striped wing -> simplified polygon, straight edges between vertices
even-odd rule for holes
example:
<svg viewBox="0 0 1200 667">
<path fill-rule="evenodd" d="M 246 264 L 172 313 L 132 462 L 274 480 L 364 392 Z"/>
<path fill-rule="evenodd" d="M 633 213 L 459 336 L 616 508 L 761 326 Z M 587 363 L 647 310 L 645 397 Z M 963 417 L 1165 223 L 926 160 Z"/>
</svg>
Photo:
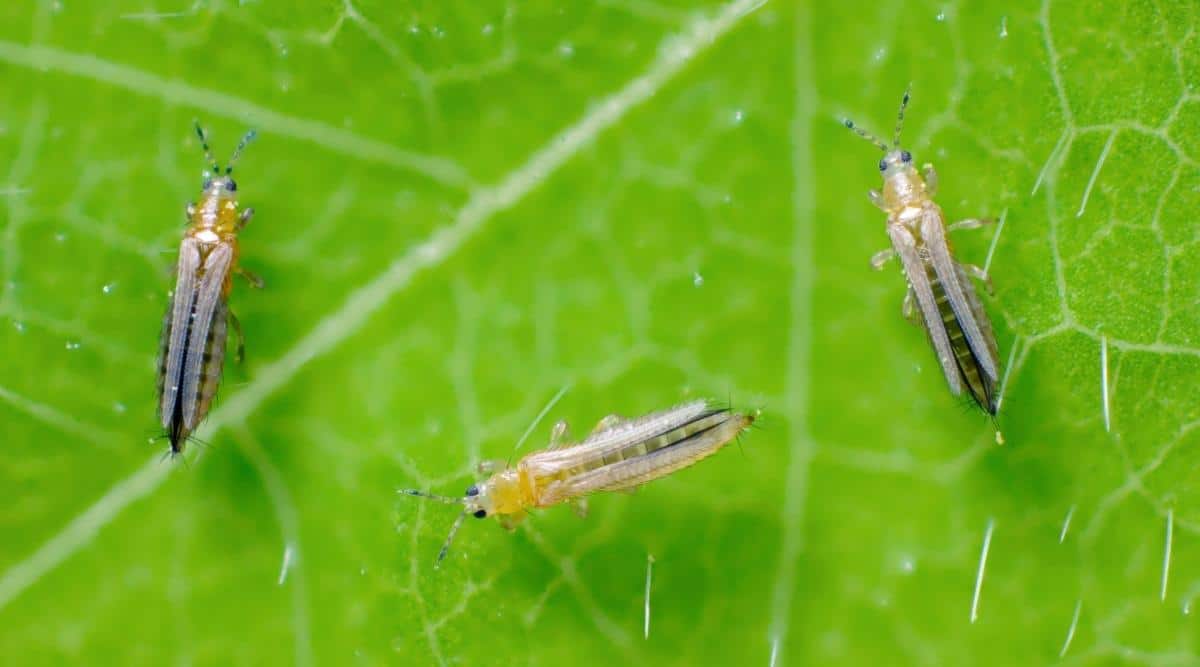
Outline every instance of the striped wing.
<svg viewBox="0 0 1200 667">
<path fill-rule="evenodd" d="M 552 469 L 573 465 L 580 460 L 602 457 L 611 452 L 620 450 L 686 424 L 716 409 L 709 401 L 701 399 L 683 404 L 637 418 L 624 421 L 608 429 L 592 434 L 579 444 L 534 453 L 527 456 L 523 461 L 541 469 Z"/>
<path fill-rule="evenodd" d="M 204 356 L 205 361 L 201 368 L 200 376 L 197 386 L 197 396 L 193 415 L 195 420 L 188 427 L 193 428 L 206 417 L 217 392 L 223 370 L 228 321 L 228 306 L 222 298 L 218 303 L 211 320 L 212 324 L 208 333 Z"/>
<path fill-rule="evenodd" d="M 185 237 L 181 244 L 177 270 L 177 278 L 163 332 L 159 385 L 159 416 L 164 429 L 170 428 L 183 383 L 183 363 L 186 344 L 190 326 L 191 314 L 196 296 L 197 275 L 200 267 L 200 246 L 192 237 Z"/>
<path fill-rule="evenodd" d="M 196 293 L 192 327 L 188 340 L 183 377 L 183 408 L 184 424 L 193 429 L 202 415 L 197 409 L 198 403 L 197 398 L 201 389 L 202 373 L 205 367 L 205 354 L 214 316 L 223 297 L 222 293 L 224 282 L 232 264 L 233 248 L 225 243 L 212 248 L 205 260 L 203 272 Z M 224 361 L 215 359 L 216 364 Z"/>
<path fill-rule="evenodd" d="M 629 456 L 623 460 L 566 478 L 547 487 L 540 500 L 540 504 L 549 504 L 599 491 L 617 491 L 636 487 L 687 467 L 717 452 L 736 437 L 753 420 L 749 416 L 725 411 L 711 414 L 694 422 L 696 426 L 678 439 L 663 443 L 644 454 Z"/>
<path fill-rule="evenodd" d="M 907 280 L 914 293 L 925 323 L 929 338 L 934 348 L 951 391 L 955 396 L 962 392 L 962 384 L 955 356 L 928 277 L 924 260 L 920 256 L 916 246 L 916 241 L 904 225 L 888 223 L 887 230 L 893 246 L 902 263 Z"/>
<path fill-rule="evenodd" d="M 945 235 L 945 230 L 940 209 L 930 206 L 922 217 L 921 234 L 936 274 L 944 289 L 956 318 L 959 322 L 972 352 L 985 374 L 994 382 L 998 377 L 998 358 L 995 342 L 989 324 L 981 326 L 979 319 L 982 309 L 972 287 L 964 277 L 956 261 L 951 254 Z M 984 326 L 988 327 L 988 336 L 984 332 Z"/>
</svg>

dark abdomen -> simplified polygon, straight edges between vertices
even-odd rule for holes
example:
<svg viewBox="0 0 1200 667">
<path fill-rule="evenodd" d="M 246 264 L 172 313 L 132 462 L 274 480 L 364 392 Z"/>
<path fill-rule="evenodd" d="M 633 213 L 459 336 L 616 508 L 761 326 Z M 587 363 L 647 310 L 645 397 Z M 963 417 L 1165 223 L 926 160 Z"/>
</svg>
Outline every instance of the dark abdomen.
<svg viewBox="0 0 1200 667">
<path fill-rule="evenodd" d="M 953 310 L 942 284 L 936 275 L 931 265 L 927 263 L 927 273 L 942 322 L 947 334 L 960 377 L 974 402 L 988 414 L 995 415 L 997 410 L 996 380 L 986 372 L 979 361 L 984 354 L 995 358 L 995 350 L 974 350 L 970 346 L 958 317 Z M 956 265 L 959 282 L 981 331 L 990 344 L 994 346 L 994 336 L 987 315 L 983 311 L 968 277 L 962 269 Z"/>
<path fill-rule="evenodd" d="M 183 370 L 188 366 L 187 352 L 193 335 L 194 324 L 194 310 L 188 320 L 187 333 L 174 342 L 184 350 L 178 378 L 167 378 L 167 358 L 172 340 L 171 320 L 173 299 L 167 310 L 162 328 L 158 366 L 158 393 L 161 407 L 163 394 L 169 385 L 177 387 L 173 404 L 168 414 L 159 414 L 173 453 L 182 453 L 185 443 L 199 423 L 206 417 L 217 392 L 222 375 L 227 334 L 227 304 L 222 300 L 216 304 L 206 338 L 203 361 L 197 383 L 195 404 L 191 419 L 186 419 L 184 400 L 189 391 L 182 385 L 185 381 Z"/>
</svg>

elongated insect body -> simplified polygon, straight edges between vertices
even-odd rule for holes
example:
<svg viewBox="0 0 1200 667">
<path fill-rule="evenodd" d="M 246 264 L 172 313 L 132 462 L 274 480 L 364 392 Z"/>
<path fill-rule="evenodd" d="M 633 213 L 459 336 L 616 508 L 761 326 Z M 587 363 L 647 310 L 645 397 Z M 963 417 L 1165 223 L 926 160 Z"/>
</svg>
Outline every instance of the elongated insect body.
<svg viewBox="0 0 1200 667">
<path fill-rule="evenodd" d="M 238 267 L 238 233 L 252 217 L 253 209 L 238 209 L 237 186 L 231 175 L 234 162 L 254 135 L 252 130 L 241 141 L 223 172 L 213 160 L 204 132 L 197 123 L 196 129 L 212 171 L 206 172 L 200 202 L 189 204 L 186 210 L 188 227 L 180 246 L 175 286 L 164 321 L 160 347 L 158 387 L 158 414 L 173 454 L 182 454 L 187 439 L 207 414 L 216 395 L 223 369 L 228 325 L 232 324 L 238 339 L 238 359 L 244 348 L 239 323 L 227 305 L 234 273 L 242 273 L 254 284 L 261 286 L 261 281 Z"/>
<path fill-rule="evenodd" d="M 752 424 L 756 417 L 717 407 L 707 400 L 698 400 L 628 421 L 614 415 L 604 418 L 586 439 L 576 444 L 568 444 L 567 425 L 561 421 L 555 426 L 550 447 L 527 455 L 514 466 L 489 464 L 485 467 L 500 467 L 487 480 L 469 487 L 462 498 L 439 496 L 416 490 L 402 490 L 401 493 L 464 506 L 437 558 L 439 562 L 444 558 L 463 518 L 469 514 L 479 518 L 495 516 L 508 528 L 524 518 L 530 509 L 548 507 L 566 502 L 580 504 L 585 496 L 596 492 L 632 489 L 691 465 L 717 452 Z"/>
<path fill-rule="evenodd" d="M 947 227 L 942 209 L 933 201 L 938 178 L 931 164 L 925 164 L 920 172 L 915 168 L 911 154 L 900 147 L 899 136 L 909 96 L 907 90 L 900 106 L 892 147 L 856 126 L 850 119 L 845 121 L 846 126 L 884 151 L 885 155 L 878 165 L 884 181 L 882 191 L 870 191 L 870 200 L 888 214 L 887 231 L 893 247 L 876 254 L 871 263 L 877 268 L 898 255 L 909 287 L 904 306 L 905 315 L 915 321 L 912 305 L 914 301 L 952 393 L 959 396 L 965 389 L 976 404 L 991 416 L 997 413 L 999 365 L 997 346 L 991 324 L 971 282 L 971 276 L 983 280 L 990 290 L 990 278 L 978 267 L 961 264 L 955 259 L 947 230 L 974 228 L 992 221 L 983 219 L 969 219 Z"/>
</svg>

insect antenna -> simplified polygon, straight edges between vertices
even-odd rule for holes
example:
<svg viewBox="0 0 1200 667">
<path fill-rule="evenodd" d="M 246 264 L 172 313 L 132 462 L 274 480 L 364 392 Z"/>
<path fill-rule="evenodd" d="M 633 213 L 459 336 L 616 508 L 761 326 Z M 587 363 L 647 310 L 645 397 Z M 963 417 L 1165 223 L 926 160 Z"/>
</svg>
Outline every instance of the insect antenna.
<svg viewBox="0 0 1200 667">
<path fill-rule="evenodd" d="M 398 489 L 397 493 L 410 496 L 424 498 L 448 504 L 465 504 L 466 498 L 454 497 L 434 494 L 415 489 Z M 440 550 L 435 564 L 435 568 L 439 567 L 447 554 L 454 538 L 469 510 L 464 509 L 458 516 L 452 525 L 448 535 Z"/>
<path fill-rule="evenodd" d="M 906 108 L 910 100 L 911 82 L 905 91 L 898 111 L 897 120 L 894 133 L 893 148 L 900 148 L 900 136 Z"/>
<path fill-rule="evenodd" d="M 450 529 L 449 533 L 438 554 L 435 564 L 435 569 L 440 567 L 440 563 L 444 560 L 455 537 L 459 529 L 468 513 L 468 511 L 464 509 L 455 520 Z"/>
<path fill-rule="evenodd" d="M 230 158 L 225 171 L 227 175 L 231 173 L 234 165 L 241 155 L 243 151 L 257 136 L 256 130 L 250 128 L 239 142 Z"/>
<path fill-rule="evenodd" d="M 219 173 L 219 168 L 212 154 L 206 133 L 201 126 L 198 119 L 194 119 L 194 129 L 199 139 L 204 152 L 206 161 L 212 166 L 212 170 L 214 174 Z"/>
<path fill-rule="evenodd" d="M 429 499 L 448 504 L 460 504 L 464 503 L 464 499 L 457 497 L 446 496 L 430 493 L 415 489 L 398 489 L 397 493 L 404 495 Z"/>
<path fill-rule="evenodd" d="M 844 119 L 842 124 L 860 137 L 872 143 L 886 153 L 888 150 L 888 145 L 874 135 L 859 127 L 851 119 Z"/>
</svg>

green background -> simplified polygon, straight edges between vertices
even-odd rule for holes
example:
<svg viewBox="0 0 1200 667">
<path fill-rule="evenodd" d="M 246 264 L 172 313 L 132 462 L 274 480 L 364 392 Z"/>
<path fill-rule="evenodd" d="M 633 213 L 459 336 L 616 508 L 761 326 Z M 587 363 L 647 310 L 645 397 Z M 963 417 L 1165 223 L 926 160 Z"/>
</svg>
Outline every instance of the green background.
<svg viewBox="0 0 1200 667">
<path fill-rule="evenodd" d="M 1200 399 L 1200 89 L 1200 13 L 1192 2 L 923 3 L 737 3 L 611 0 L 596 3 L 453 1 L 415 3 L 141 0 L 106 3 L 12 2 L 0 9 L 0 478 L 0 662 L 98 664 L 1039 664 L 1061 660 L 1067 664 L 1195 664 L 1200 658 L 1194 600 L 1200 593 Z M 914 87 L 904 144 L 941 173 L 940 202 L 951 218 L 1005 214 L 990 266 L 998 293 L 988 301 L 1008 368 L 998 448 L 988 421 L 949 395 L 922 332 L 901 318 L 902 277 L 868 269 L 868 256 L 886 244 L 882 217 L 864 195 L 878 185 L 877 152 L 839 126 L 842 116 L 889 135 L 900 94 Z M 524 448 L 541 447 L 559 417 L 581 434 L 607 412 L 635 415 L 703 395 L 762 411 L 761 427 L 710 461 L 628 495 L 596 497 L 585 521 L 563 507 L 541 513 L 512 535 L 490 522 L 468 522 L 444 568 L 431 567 L 455 510 L 395 495 L 398 486 L 461 493 L 480 458 L 504 458 L 550 397 L 570 387 Z M 203 162 L 189 123 L 201 118 L 222 161 L 249 125 L 261 133 L 238 167 L 241 198 L 259 213 L 242 237 L 243 264 L 266 278 L 263 292 L 237 285 L 231 303 L 247 329 L 248 363 L 232 365 L 189 465 L 161 462 L 154 417 L 154 356 L 186 201 L 197 196 Z M 962 260 L 984 264 L 996 228 L 956 235 Z M 994 526 L 975 622 L 970 615 L 982 543 Z M 650 637 L 642 638 L 647 554 L 654 556 Z M 1107 342 L 1110 430 L 1103 419 L 1101 342 Z M 1166 599 L 1160 599 L 1168 523 L 1173 535 Z"/>
</svg>

